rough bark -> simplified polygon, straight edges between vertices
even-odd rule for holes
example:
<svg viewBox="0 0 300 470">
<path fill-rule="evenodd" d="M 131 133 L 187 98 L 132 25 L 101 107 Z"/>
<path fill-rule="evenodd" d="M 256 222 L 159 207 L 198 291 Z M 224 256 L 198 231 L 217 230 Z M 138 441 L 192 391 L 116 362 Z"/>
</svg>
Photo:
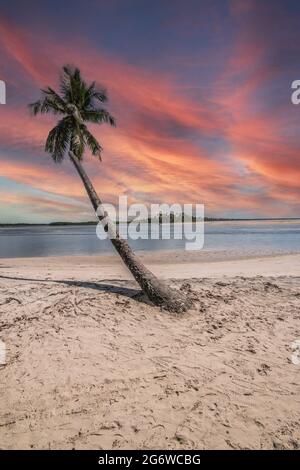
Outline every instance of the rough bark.
<svg viewBox="0 0 300 470">
<path fill-rule="evenodd" d="M 135 254 L 125 239 L 123 239 L 108 217 L 101 209 L 102 203 L 96 192 L 79 159 L 70 150 L 69 155 L 84 185 L 90 200 L 99 219 L 103 223 L 105 231 L 116 230 L 116 237 L 110 240 L 127 267 L 131 272 L 143 291 L 152 303 L 173 312 L 181 312 L 187 310 L 190 306 L 190 302 L 182 292 L 170 288 L 167 283 L 159 279 L 149 270 L 145 267 L 141 261 Z"/>
</svg>

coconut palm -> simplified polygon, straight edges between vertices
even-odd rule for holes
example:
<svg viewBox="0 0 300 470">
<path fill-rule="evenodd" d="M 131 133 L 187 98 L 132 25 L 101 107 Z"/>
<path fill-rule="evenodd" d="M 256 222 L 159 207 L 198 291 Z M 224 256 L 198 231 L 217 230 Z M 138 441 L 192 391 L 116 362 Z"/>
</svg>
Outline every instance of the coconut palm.
<svg viewBox="0 0 300 470">
<path fill-rule="evenodd" d="M 103 106 L 107 99 L 106 91 L 97 87 L 95 82 L 88 84 L 83 80 L 79 68 L 65 66 L 60 77 L 60 91 L 58 92 L 49 87 L 41 91 L 41 99 L 29 105 L 34 115 L 50 113 L 58 116 L 59 120 L 56 126 L 50 131 L 45 144 L 45 151 L 52 155 L 54 162 L 59 163 L 68 155 L 75 167 L 82 181 L 94 209 L 99 219 L 103 223 L 105 231 L 110 231 L 112 225 L 93 186 L 82 165 L 83 156 L 86 149 L 101 160 L 102 147 L 95 137 L 91 134 L 87 127 L 87 123 L 99 124 L 107 123 L 115 127 L 115 120 Z M 143 264 L 116 230 L 116 235 L 111 241 L 113 245 L 132 274 L 141 287 L 143 291 L 154 304 L 161 306 L 171 311 L 184 311 L 188 306 L 188 302 L 181 292 L 172 289 L 166 284 L 153 275 Z"/>
</svg>

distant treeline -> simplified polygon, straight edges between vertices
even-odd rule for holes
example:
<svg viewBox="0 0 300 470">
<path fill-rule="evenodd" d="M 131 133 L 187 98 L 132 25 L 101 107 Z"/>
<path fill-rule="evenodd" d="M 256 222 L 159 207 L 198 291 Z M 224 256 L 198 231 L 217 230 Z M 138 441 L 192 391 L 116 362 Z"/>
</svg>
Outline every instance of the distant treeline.
<svg viewBox="0 0 300 470">
<path fill-rule="evenodd" d="M 33 227 L 44 226 L 61 226 L 90 225 L 97 225 L 97 222 L 91 221 L 87 221 L 89 222 L 61 222 L 41 223 L 15 223 L 11 224 L 9 223 L 1 224 L 0 222 L 0 227 L 30 227 L 35 226 Z"/>
<path fill-rule="evenodd" d="M 40 223 L 0 223 L 0 228 L 11 227 L 22 227 L 55 226 L 85 226 L 89 225 L 93 226 L 97 225 L 97 221 L 78 222 L 74 222 L 62 221 L 63 222 Z M 204 217 L 204 222 L 223 222 L 230 221 L 234 222 L 249 221 L 285 221 L 300 220 L 300 218 L 224 218 Z M 165 221 L 170 221 L 172 223 L 183 221 L 191 221 L 195 222 L 201 220 L 193 217 L 184 218 L 184 214 L 175 217 L 171 212 L 170 216 L 160 214 L 160 216 L 152 219 L 150 218 L 140 221 L 144 223 L 162 223 Z M 119 220 L 115 223 L 119 224 Z M 132 222 L 129 219 L 128 223 Z"/>
</svg>

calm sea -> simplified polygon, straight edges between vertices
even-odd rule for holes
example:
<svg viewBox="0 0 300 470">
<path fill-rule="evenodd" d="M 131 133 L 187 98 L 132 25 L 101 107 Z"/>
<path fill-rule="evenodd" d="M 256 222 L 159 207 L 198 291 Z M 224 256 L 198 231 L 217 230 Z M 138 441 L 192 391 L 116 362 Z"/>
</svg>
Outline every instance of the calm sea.
<svg viewBox="0 0 300 470">
<path fill-rule="evenodd" d="M 37 226 L 35 227 L 0 228 L 0 258 L 35 257 L 69 255 L 86 255 L 106 253 L 114 251 L 108 240 L 102 241 L 96 237 L 95 226 L 69 226 L 59 227 Z M 269 221 L 211 222 L 205 223 L 205 241 L 203 251 L 232 251 L 244 254 L 263 254 L 300 252 L 300 220 L 295 221 Z M 167 250 L 183 250 L 185 245 L 185 240 L 161 240 L 142 240 L 130 241 L 130 245 L 136 250 L 148 251 Z M 147 230 L 145 225 L 144 230 Z"/>
</svg>

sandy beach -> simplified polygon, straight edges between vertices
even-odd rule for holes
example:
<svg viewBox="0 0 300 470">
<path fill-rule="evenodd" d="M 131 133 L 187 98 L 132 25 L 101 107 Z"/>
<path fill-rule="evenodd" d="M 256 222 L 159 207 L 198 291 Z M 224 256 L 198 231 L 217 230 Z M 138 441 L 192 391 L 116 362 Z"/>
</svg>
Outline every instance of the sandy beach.
<svg viewBox="0 0 300 470">
<path fill-rule="evenodd" d="M 176 288 L 184 290 L 195 302 L 189 312 L 179 315 L 170 314 L 144 302 L 136 284 L 115 256 L 0 259 L 0 339 L 6 344 L 6 364 L 0 365 L 0 449 L 85 449 L 300 449 L 300 365 L 293 364 L 291 343 L 300 338 L 300 254 L 269 256 L 242 256 L 226 253 L 156 252 L 141 254 L 144 262 L 157 275 L 168 280 Z"/>
</svg>

